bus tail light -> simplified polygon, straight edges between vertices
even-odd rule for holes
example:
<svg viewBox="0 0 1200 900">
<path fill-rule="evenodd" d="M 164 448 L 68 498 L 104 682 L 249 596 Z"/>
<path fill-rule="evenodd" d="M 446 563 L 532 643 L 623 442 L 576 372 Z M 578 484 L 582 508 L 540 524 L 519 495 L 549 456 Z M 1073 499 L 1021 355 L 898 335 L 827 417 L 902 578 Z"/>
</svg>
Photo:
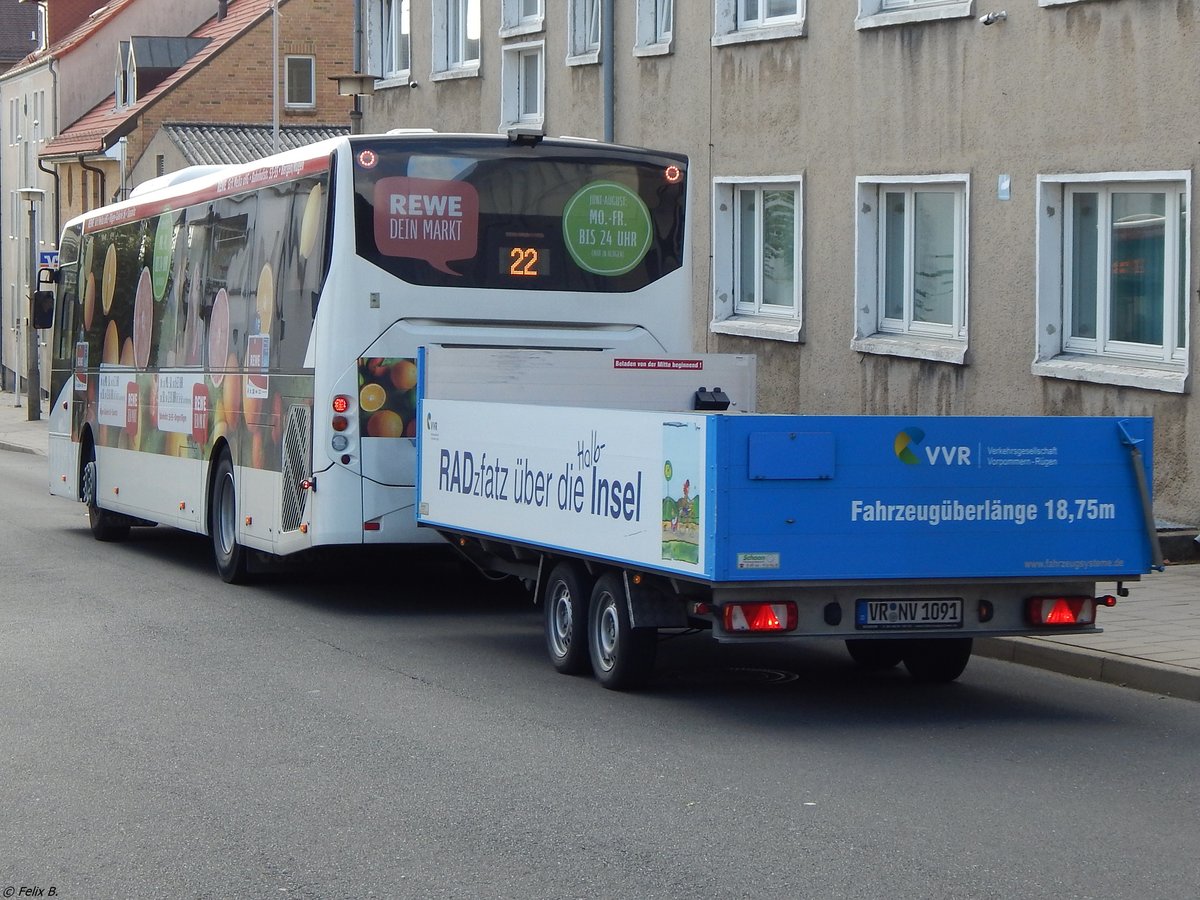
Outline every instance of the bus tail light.
<svg viewBox="0 0 1200 900">
<path fill-rule="evenodd" d="M 1094 624 L 1095 618 L 1096 599 L 1088 596 L 1065 596 L 1059 597 L 1031 597 L 1027 602 L 1027 619 L 1031 625 L 1068 627 Z"/>
<path fill-rule="evenodd" d="M 346 395 L 336 395 L 332 401 L 332 409 L 334 413 L 331 422 L 332 427 L 335 432 L 345 432 L 349 426 L 350 422 L 349 418 L 346 414 L 350 411 L 351 405 L 351 398 Z"/>
<path fill-rule="evenodd" d="M 724 627 L 727 632 L 782 632 L 794 630 L 798 620 L 796 603 L 791 602 L 736 602 L 727 604 L 723 608 Z"/>
</svg>

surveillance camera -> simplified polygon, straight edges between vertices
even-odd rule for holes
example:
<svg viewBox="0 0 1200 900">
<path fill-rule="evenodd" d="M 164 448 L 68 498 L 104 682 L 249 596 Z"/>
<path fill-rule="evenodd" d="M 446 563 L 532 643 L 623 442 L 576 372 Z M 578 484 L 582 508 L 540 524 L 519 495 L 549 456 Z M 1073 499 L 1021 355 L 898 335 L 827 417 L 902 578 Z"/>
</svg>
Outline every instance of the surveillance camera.
<svg viewBox="0 0 1200 900">
<path fill-rule="evenodd" d="M 981 24 L 987 26 L 1006 19 L 1007 15 L 1007 11 L 993 11 L 981 16 L 979 20 Z"/>
<path fill-rule="evenodd" d="M 419 86 L 417 82 L 415 81 L 410 81 L 408 85 L 410 89 L 417 89 Z"/>
</svg>

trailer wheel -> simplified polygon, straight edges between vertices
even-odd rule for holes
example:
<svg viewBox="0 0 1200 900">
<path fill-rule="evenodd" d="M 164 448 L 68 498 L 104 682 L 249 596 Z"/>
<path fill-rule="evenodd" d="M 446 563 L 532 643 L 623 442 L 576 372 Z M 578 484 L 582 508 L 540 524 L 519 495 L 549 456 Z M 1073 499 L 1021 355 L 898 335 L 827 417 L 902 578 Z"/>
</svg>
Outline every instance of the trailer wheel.
<svg viewBox="0 0 1200 900">
<path fill-rule="evenodd" d="M 620 575 L 610 571 L 600 577 L 591 593 L 588 621 L 588 646 L 594 675 L 601 685 L 611 690 L 626 690 L 636 688 L 644 684 L 652 671 L 657 647 L 657 631 L 652 628 L 631 628 L 624 586 Z"/>
<path fill-rule="evenodd" d="M 930 683 L 946 683 L 954 680 L 962 674 L 971 656 L 973 641 L 969 638 L 956 638 L 954 639 L 932 639 L 914 640 L 909 643 L 904 652 L 904 665 L 912 677 L 919 682 Z"/>
<path fill-rule="evenodd" d="M 852 660 L 860 667 L 869 671 L 882 671 L 896 667 L 903 660 L 908 641 L 886 640 L 846 639 L 845 643 Z"/>
<path fill-rule="evenodd" d="M 210 509 L 209 528 L 216 566 L 223 581 L 232 584 L 243 584 L 247 578 L 247 565 L 246 550 L 236 541 L 237 527 L 236 497 L 233 464 L 228 451 L 223 451 L 215 468 L 210 491 Z"/>
<path fill-rule="evenodd" d="M 130 530 L 129 524 L 121 520 L 114 514 L 99 507 L 96 502 L 98 479 L 98 471 L 94 448 L 89 445 L 87 449 L 87 458 L 83 470 L 81 498 L 87 506 L 90 530 L 96 540 L 104 542 L 122 541 L 128 537 Z"/>
<path fill-rule="evenodd" d="M 551 571 L 543 597 L 546 645 L 552 664 L 559 673 L 574 675 L 583 674 L 589 670 L 590 662 L 587 637 L 588 611 L 591 584 L 576 565 L 561 561 Z"/>
</svg>

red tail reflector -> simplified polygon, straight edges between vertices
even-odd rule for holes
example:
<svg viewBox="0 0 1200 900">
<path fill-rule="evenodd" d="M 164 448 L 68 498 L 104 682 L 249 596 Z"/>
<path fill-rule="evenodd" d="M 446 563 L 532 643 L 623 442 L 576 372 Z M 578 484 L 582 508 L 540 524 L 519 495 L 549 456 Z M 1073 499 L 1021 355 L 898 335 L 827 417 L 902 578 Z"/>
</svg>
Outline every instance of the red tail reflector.
<svg viewBox="0 0 1200 900">
<path fill-rule="evenodd" d="M 795 603 L 741 602 L 726 604 L 724 608 L 724 629 L 729 632 L 779 632 L 795 630 L 797 623 L 797 609 Z"/>
<path fill-rule="evenodd" d="M 1070 597 L 1036 597 L 1029 600 L 1027 606 L 1027 618 L 1030 623 L 1036 625 L 1063 626 L 1089 625 L 1094 623 L 1096 601 L 1093 597 L 1074 596 Z"/>
<path fill-rule="evenodd" d="M 381 531 L 381 523 L 377 520 L 371 520 L 363 522 L 363 531 Z"/>
</svg>

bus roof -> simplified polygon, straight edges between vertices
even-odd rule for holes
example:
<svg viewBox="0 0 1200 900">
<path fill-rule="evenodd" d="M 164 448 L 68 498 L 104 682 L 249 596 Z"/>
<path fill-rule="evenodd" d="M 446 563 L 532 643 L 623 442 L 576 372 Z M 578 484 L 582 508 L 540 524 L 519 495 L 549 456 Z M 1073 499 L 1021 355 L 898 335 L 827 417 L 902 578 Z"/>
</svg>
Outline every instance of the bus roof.
<svg viewBox="0 0 1200 900">
<path fill-rule="evenodd" d="M 332 152 L 338 148 L 372 141 L 392 143 L 434 143 L 461 140 L 491 143 L 512 143 L 504 134 L 447 133 L 412 129 L 393 134 L 338 136 L 262 158 L 248 163 L 219 166 L 197 166 L 147 181 L 133 190 L 128 199 L 75 216 L 65 227 L 80 227 L 88 233 L 137 219 L 148 218 L 218 198 L 327 171 Z M 535 143 L 550 146 L 586 146 L 600 150 L 657 153 L 663 152 L 606 143 L 579 137 L 543 138 Z"/>
</svg>

